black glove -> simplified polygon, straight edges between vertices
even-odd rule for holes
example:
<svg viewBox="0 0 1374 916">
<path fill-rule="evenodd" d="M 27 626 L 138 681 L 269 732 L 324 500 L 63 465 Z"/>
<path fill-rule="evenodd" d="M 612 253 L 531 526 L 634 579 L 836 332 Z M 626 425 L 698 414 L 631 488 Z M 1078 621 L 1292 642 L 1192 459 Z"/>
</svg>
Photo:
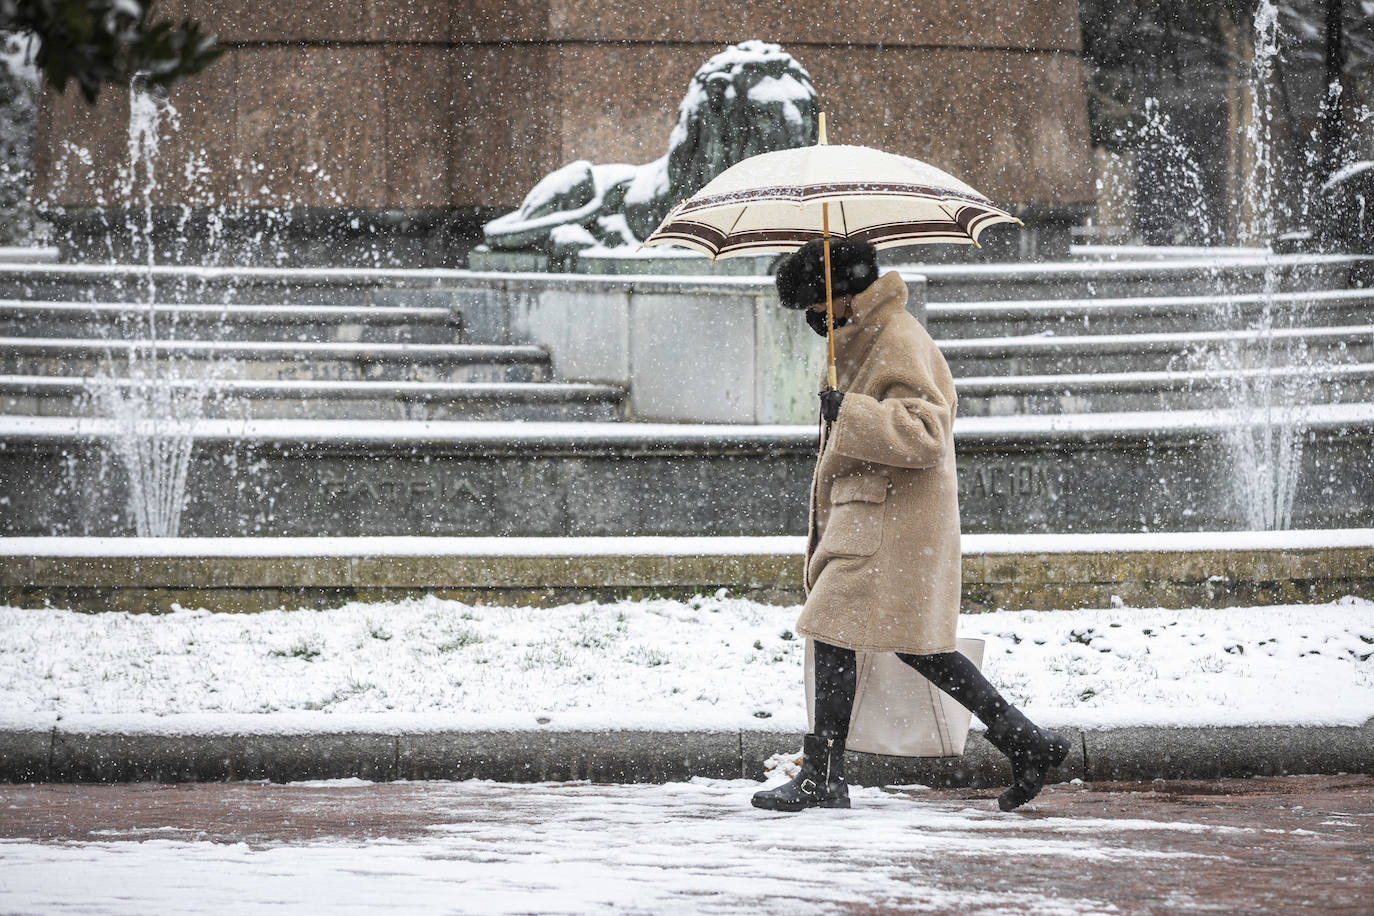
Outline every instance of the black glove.
<svg viewBox="0 0 1374 916">
<path fill-rule="evenodd" d="M 836 422 L 844 396 L 843 392 L 833 389 L 820 392 L 819 396 L 821 403 L 821 417 L 828 422 Z"/>
</svg>

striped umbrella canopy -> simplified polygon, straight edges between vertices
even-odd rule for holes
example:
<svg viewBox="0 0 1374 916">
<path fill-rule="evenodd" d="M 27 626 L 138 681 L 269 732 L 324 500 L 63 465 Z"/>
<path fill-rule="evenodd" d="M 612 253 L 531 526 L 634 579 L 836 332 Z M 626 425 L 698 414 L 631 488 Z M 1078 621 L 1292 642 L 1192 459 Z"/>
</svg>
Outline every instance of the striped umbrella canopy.
<svg viewBox="0 0 1374 916">
<path fill-rule="evenodd" d="M 816 238 L 833 237 L 866 241 L 878 248 L 935 243 L 978 245 L 978 236 L 990 225 L 1021 222 L 965 183 L 928 163 L 866 147 L 821 144 L 756 155 L 731 167 L 672 210 L 643 245 L 679 245 L 716 258 L 791 251 Z"/>
</svg>

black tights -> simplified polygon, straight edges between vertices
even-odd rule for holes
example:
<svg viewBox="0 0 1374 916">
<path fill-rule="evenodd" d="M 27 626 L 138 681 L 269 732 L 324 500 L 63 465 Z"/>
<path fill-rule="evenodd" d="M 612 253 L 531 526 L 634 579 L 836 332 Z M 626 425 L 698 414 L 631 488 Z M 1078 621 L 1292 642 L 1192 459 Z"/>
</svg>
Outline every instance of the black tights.
<svg viewBox="0 0 1374 916">
<path fill-rule="evenodd" d="M 899 658 L 961 704 L 988 726 L 1002 717 L 1010 707 L 997 690 L 968 658 L 957 652 L 920 655 L 897 653 Z M 856 687 L 856 655 L 854 651 L 814 640 L 815 662 L 815 735 L 842 740 L 847 737 Z"/>
</svg>

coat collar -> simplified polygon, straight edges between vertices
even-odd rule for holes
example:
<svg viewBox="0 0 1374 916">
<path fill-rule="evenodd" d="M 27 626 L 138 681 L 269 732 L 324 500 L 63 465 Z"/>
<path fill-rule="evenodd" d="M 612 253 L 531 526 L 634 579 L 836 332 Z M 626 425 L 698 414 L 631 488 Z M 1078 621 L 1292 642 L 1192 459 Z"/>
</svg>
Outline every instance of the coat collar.
<svg viewBox="0 0 1374 916">
<path fill-rule="evenodd" d="M 853 298 L 854 318 L 850 326 L 860 326 L 876 322 L 880 325 L 892 311 L 903 309 L 906 304 L 908 294 L 906 285 L 896 271 L 890 271 L 881 276 L 867 289 Z"/>
<path fill-rule="evenodd" d="M 837 370 L 842 378 L 848 376 L 862 363 L 880 332 L 892 315 L 905 308 L 908 294 L 906 284 L 896 271 L 889 271 L 853 299 L 853 316 L 848 324 L 834 330 Z M 840 386 L 842 391 L 846 386 L 843 381 Z"/>
</svg>

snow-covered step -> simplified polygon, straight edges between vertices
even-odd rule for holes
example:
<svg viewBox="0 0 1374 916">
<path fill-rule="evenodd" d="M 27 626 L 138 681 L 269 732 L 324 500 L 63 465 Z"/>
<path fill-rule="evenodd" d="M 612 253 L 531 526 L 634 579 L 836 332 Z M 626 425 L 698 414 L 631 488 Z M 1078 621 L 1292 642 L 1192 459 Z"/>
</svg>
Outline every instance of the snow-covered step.
<svg viewBox="0 0 1374 916">
<path fill-rule="evenodd" d="M 233 305 L 203 304 L 175 305 L 148 305 L 113 302 L 92 303 L 9 299 L 0 301 L 0 337 L 61 338 L 126 338 L 147 335 L 153 327 L 160 339 L 183 339 L 258 341 L 315 341 L 453 344 L 462 342 L 462 316 L 453 309 L 421 306 Z"/>
<path fill-rule="evenodd" d="M 59 255 L 58 248 L 51 246 L 26 246 L 0 246 L 0 269 L 7 265 L 28 264 L 52 264 L 57 262 Z"/>
<path fill-rule="evenodd" d="M 1214 368 L 1208 354 L 1219 352 L 1229 354 L 1216 368 L 1242 369 L 1293 364 L 1311 365 L 1374 362 L 1374 324 L 1303 329 L 1150 333 L 1123 335 L 1058 335 L 1047 333 L 1033 336 L 944 340 L 939 345 L 956 378 L 982 376 L 1012 376 Z"/>
<path fill-rule="evenodd" d="M 111 302 L 294 304 L 353 305 L 443 305 L 449 298 L 441 293 L 467 272 L 444 269 L 405 270 L 354 268 L 251 268 L 160 265 L 156 266 L 96 264 L 0 264 L 0 298 L 35 300 Z"/>
<path fill-rule="evenodd" d="M 180 533 L 185 536 L 442 535 L 763 535 L 804 533 L 817 427 L 596 422 L 542 423 L 220 419 L 195 423 Z M 1290 522 L 1295 527 L 1365 527 L 1374 515 L 1374 404 L 1323 404 L 1288 414 L 1257 410 L 1235 415 L 1199 410 L 960 418 L 955 425 L 961 519 L 964 532 L 1072 532 L 1219 530 L 1256 527 L 1250 512 L 1269 506 L 1258 469 L 1247 470 L 1226 443 L 1236 434 L 1265 439 L 1299 423 L 1304 433 Z M 113 438 L 166 433 L 165 423 L 130 424 L 101 419 L 0 416 L 0 535 L 135 534 L 122 470 L 105 445 Z"/>
<path fill-rule="evenodd" d="M 1265 321 L 1277 327 L 1313 327 L 1327 325 L 1357 325 L 1374 323 L 1374 288 L 1229 295 L 926 303 L 927 326 L 935 340 L 1034 335 L 1048 332 L 1061 335 L 1158 333 L 1247 328 Z"/>
<path fill-rule="evenodd" d="M 208 418 L 306 419 L 600 421 L 621 419 L 625 392 L 621 387 L 580 383 L 488 383 L 304 381 L 267 381 L 230 379 L 208 382 L 180 381 L 169 383 L 176 389 L 204 391 L 203 415 Z M 0 414 L 31 416 L 86 416 L 98 412 L 97 386 L 110 385 L 127 392 L 135 383 L 127 379 L 103 380 L 40 376 L 0 376 Z"/>
<path fill-rule="evenodd" d="M 562 288 L 593 289 L 608 282 L 615 288 L 642 278 L 490 273 L 441 269 L 405 270 L 344 268 L 234 268 L 120 265 L 0 264 L 0 297 L 28 299 L 174 302 L 417 305 L 452 301 L 455 290 L 470 302 L 507 298 L 512 291 L 539 293 Z M 930 301 L 968 301 L 1194 295 L 1252 292 L 1268 289 L 1340 289 L 1369 284 L 1371 258 L 1346 255 L 1267 255 L 1258 249 L 1252 254 L 1159 259 L 1146 257 L 1116 260 L 971 264 L 893 264 L 904 273 L 928 277 Z M 654 282 L 680 282 L 686 285 L 719 277 L 655 277 Z"/>
<path fill-rule="evenodd" d="M 1258 249 L 1252 257 L 1209 257 L 1104 261 L 1026 262 L 956 265 L 900 264 L 901 272 L 926 276 L 929 302 L 1140 297 L 1169 297 L 1243 293 L 1279 290 L 1342 289 L 1369 284 L 1371 259 L 1340 255 L 1268 255 Z"/>
<path fill-rule="evenodd" d="M 1302 392 L 1304 403 L 1374 403 L 1374 362 L 1325 367 L 1319 370 L 1285 367 L 1274 370 L 1121 372 L 1027 376 L 987 376 L 956 379 L 959 415 L 970 417 L 1173 410 L 1228 409 L 1247 393 L 1254 398 L 1268 390 L 1277 403 L 1291 404 L 1294 392 Z"/>
<path fill-rule="evenodd" d="M 482 382 L 537 382 L 551 378 L 549 353 L 537 346 L 403 344 L 393 343 L 178 341 L 103 341 L 75 338 L 0 338 L 0 372 L 15 375 L 85 376 L 130 374 L 129 365 L 148 366 L 154 354 L 165 363 L 176 363 L 179 377 L 197 378 L 215 374 L 259 380 L 286 379 Z"/>
</svg>

